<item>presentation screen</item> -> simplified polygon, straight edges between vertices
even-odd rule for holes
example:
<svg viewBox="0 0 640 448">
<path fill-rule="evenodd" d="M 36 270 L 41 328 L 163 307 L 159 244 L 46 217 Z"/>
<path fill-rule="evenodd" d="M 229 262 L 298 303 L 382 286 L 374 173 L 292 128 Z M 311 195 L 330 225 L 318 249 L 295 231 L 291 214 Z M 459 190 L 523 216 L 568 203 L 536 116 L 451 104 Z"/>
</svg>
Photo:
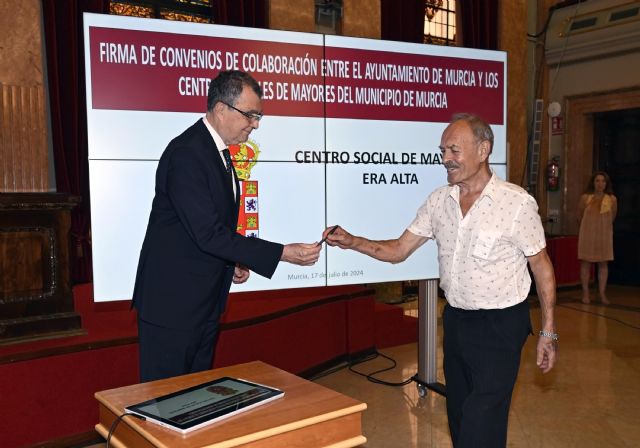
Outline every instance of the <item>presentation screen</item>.
<svg viewBox="0 0 640 448">
<path fill-rule="evenodd" d="M 262 86 L 264 118 L 245 144 L 230 147 L 243 188 L 238 233 L 282 243 L 319 241 L 325 227 L 338 224 L 353 233 L 375 239 L 397 238 L 408 227 L 420 205 L 434 189 L 447 183 L 439 148 L 441 134 L 454 113 L 469 112 L 478 114 L 491 124 L 496 139 L 490 162 L 497 175 L 506 178 L 506 53 L 500 52 L 292 32 L 103 15 L 84 14 L 88 136 L 95 301 L 131 299 L 139 255 L 154 194 L 154 178 L 158 160 L 169 142 L 205 115 L 208 83 L 221 70 L 237 69 L 249 72 Z M 402 264 L 385 264 L 355 252 L 325 247 L 317 264 L 308 268 L 281 262 L 271 280 L 253 274 L 247 283 L 233 286 L 231 292 L 437 278 L 438 268 L 435 243 L 429 241 Z"/>
</svg>

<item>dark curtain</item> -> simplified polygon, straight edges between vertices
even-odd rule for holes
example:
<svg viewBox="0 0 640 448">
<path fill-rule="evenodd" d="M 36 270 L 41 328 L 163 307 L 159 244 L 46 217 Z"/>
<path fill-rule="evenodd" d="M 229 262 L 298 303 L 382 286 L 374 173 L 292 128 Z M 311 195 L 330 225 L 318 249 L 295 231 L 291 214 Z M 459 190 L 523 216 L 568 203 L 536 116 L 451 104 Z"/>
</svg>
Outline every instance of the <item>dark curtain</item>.
<svg viewBox="0 0 640 448">
<path fill-rule="evenodd" d="M 403 1 L 391 0 L 381 0 L 381 39 L 388 40 L 422 43 L 424 34 L 424 0 L 407 0 Z"/>
<path fill-rule="evenodd" d="M 81 203 L 71 212 L 70 264 L 71 278 L 74 283 L 91 282 L 92 276 L 90 233 L 90 201 L 89 194 L 85 80 L 82 12 L 108 13 L 109 0 L 42 0 L 45 38 L 51 125 L 57 191 L 81 196 Z"/>
<path fill-rule="evenodd" d="M 463 0 L 456 2 L 457 14 L 460 18 L 462 42 L 462 47 L 481 49 L 496 50 L 498 46 L 498 0 Z"/>
<path fill-rule="evenodd" d="M 259 28 L 268 28 L 268 9 L 267 0 L 216 0 L 213 5 L 213 19 L 216 24 L 230 25 Z"/>
</svg>

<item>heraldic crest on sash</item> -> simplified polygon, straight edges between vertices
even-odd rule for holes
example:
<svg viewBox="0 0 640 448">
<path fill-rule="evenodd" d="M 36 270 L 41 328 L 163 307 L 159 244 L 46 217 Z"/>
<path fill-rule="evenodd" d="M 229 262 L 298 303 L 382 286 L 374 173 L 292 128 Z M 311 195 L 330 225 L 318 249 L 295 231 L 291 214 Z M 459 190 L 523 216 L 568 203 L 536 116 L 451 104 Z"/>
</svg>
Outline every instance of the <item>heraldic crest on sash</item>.
<svg viewBox="0 0 640 448">
<path fill-rule="evenodd" d="M 259 146 L 253 140 L 248 140 L 247 142 L 236 145 L 230 145 L 229 148 L 235 171 L 240 182 L 240 202 L 237 232 L 248 237 L 259 237 L 258 182 L 257 180 L 251 180 L 251 171 L 256 164 L 260 153 Z"/>
</svg>

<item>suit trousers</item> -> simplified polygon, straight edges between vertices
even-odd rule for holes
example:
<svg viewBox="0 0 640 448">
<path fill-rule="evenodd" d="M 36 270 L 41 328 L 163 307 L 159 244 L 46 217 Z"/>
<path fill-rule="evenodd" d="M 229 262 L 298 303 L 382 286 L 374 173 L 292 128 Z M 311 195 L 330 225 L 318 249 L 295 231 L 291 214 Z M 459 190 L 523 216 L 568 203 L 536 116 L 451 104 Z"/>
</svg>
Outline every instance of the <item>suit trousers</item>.
<svg viewBox="0 0 640 448">
<path fill-rule="evenodd" d="M 145 382 L 212 369 L 214 352 L 219 332 L 219 314 L 217 314 L 203 324 L 192 329 L 185 330 L 161 327 L 138 318 L 139 350 L 140 381 Z"/>
<path fill-rule="evenodd" d="M 463 310 L 446 305 L 443 314 L 443 344 L 447 410 L 451 438 L 455 448 L 493 448 L 506 447 L 509 406 L 519 367 L 522 347 L 531 331 L 531 324 L 527 300 L 506 309 L 476 310 Z"/>
</svg>

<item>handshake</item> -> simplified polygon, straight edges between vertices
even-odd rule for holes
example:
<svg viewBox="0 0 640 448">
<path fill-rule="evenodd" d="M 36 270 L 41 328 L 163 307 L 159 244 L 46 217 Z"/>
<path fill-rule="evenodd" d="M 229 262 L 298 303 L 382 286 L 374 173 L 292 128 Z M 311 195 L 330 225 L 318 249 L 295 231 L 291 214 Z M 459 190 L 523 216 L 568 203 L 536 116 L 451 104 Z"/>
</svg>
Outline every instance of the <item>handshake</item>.
<svg viewBox="0 0 640 448">
<path fill-rule="evenodd" d="M 344 249 L 349 247 L 354 237 L 337 225 L 326 228 L 323 233 L 321 241 L 314 243 L 294 243 L 285 245 L 281 258 L 281 260 L 287 262 L 304 266 L 311 266 L 317 261 L 324 242 L 331 246 L 337 246 Z"/>
</svg>

